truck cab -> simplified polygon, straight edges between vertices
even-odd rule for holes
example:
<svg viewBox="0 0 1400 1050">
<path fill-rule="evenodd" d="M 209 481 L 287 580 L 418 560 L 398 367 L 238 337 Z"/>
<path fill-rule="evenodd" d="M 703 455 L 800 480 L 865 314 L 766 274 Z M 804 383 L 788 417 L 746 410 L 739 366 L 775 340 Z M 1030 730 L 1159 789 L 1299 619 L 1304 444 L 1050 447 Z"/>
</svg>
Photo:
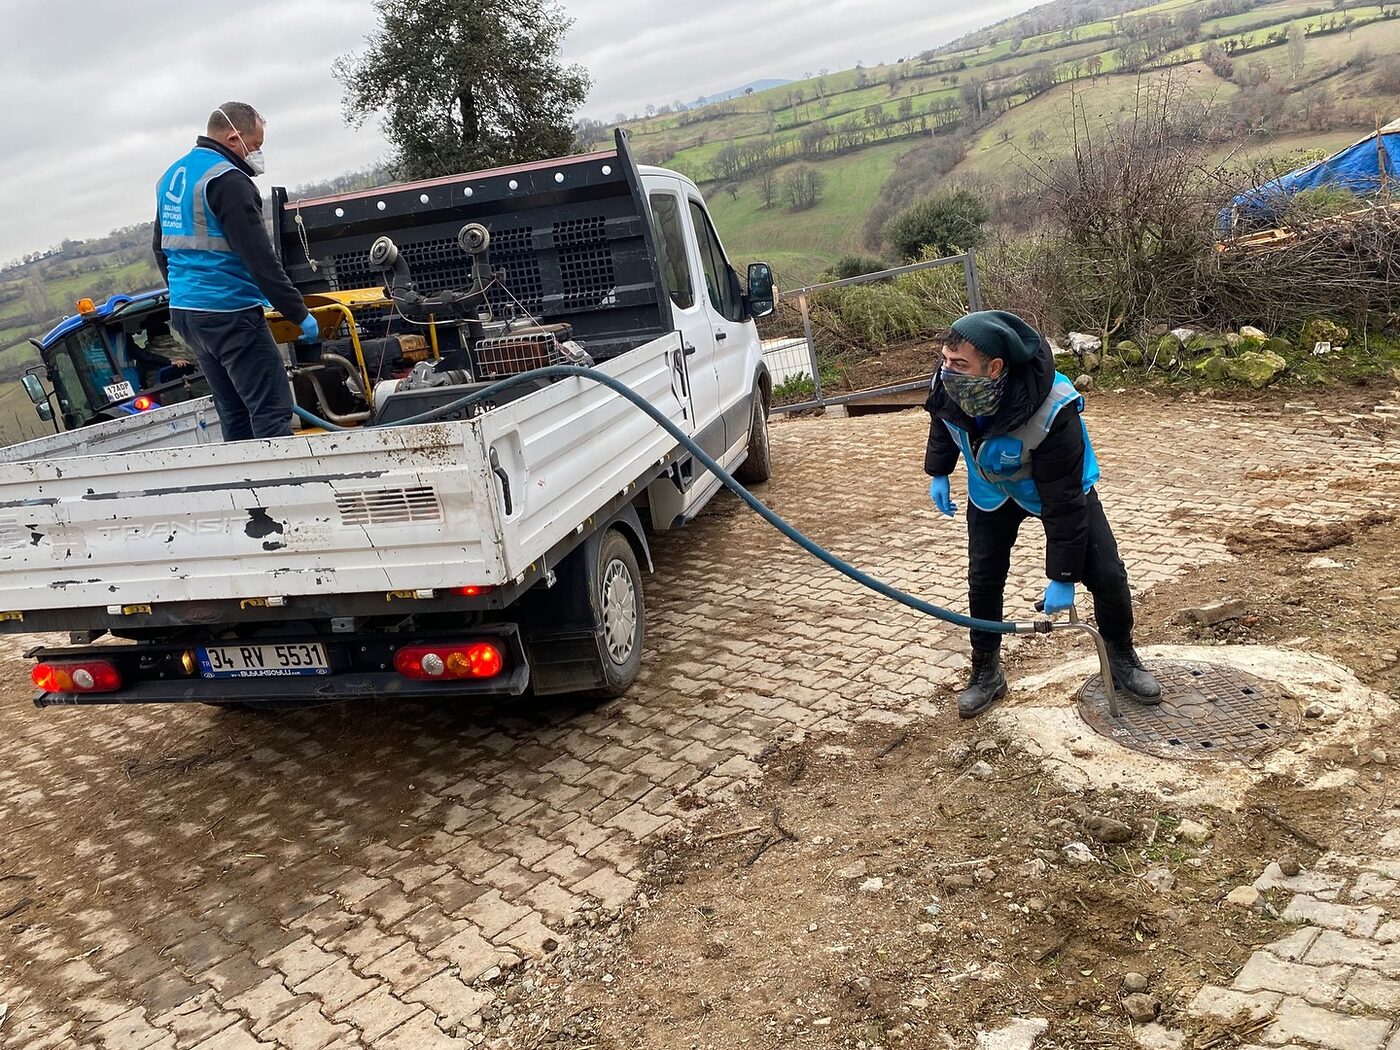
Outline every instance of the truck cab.
<svg viewBox="0 0 1400 1050">
<path fill-rule="evenodd" d="M 40 417 L 67 431 L 133 415 L 208 395 L 208 385 L 199 374 L 193 353 L 176 339 L 170 328 L 168 294 L 164 288 L 133 295 L 114 295 L 99 305 L 88 299 L 79 300 L 76 313 L 62 321 L 41 338 L 29 340 L 39 353 L 43 364 L 24 377 L 23 384 Z M 47 378 L 53 390 L 45 390 L 40 377 Z"/>
</svg>

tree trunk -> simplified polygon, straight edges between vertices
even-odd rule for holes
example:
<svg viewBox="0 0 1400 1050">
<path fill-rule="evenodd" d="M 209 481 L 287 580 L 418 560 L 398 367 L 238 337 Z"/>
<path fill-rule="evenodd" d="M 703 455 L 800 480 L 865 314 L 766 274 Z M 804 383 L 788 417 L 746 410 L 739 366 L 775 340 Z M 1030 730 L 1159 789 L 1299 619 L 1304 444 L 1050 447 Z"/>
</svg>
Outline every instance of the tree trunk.
<svg viewBox="0 0 1400 1050">
<path fill-rule="evenodd" d="M 479 141 L 480 133 L 479 117 L 473 92 L 469 85 L 461 89 L 457 95 L 462 125 L 462 144 L 466 147 L 471 147 Z"/>
</svg>

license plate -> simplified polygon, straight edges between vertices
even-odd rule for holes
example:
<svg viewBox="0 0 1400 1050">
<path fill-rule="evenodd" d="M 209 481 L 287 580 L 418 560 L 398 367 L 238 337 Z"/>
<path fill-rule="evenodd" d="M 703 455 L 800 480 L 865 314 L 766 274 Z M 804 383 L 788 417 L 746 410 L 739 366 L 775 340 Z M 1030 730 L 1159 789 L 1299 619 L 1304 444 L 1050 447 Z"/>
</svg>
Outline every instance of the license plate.
<svg viewBox="0 0 1400 1050">
<path fill-rule="evenodd" d="M 118 402 L 130 399 L 134 396 L 134 390 L 130 382 L 124 381 L 103 386 L 104 394 L 109 402 Z"/>
<path fill-rule="evenodd" d="M 293 643 L 271 645 L 211 646 L 199 650 L 199 661 L 203 678 L 240 678 L 312 675 L 328 675 L 330 670 L 325 650 L 320 643 Z"/>
</svg>

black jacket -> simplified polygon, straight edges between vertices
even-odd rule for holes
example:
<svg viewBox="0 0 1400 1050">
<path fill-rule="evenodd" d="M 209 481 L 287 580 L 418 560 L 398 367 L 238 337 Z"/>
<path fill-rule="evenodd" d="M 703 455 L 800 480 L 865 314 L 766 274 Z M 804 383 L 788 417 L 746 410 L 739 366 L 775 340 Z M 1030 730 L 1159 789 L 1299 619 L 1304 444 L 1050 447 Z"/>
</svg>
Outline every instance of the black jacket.
<svg viewBox="0 0 1400 1050">
<path fill-rule="evenodd" d="M 1044 442 L 1035 450 L 1031 462 L 1031 473 L 1042 502 L 1042 519 L 1047 539 L 1046 574 L 1050 580 L 1081 582 L 1087 541 L 1087 500 L 1083 488 L 1084 439 L 1078 410 L 1068 405 L 1058 413 Z M 1055 381 L 1055 365 L 1049 345 L 1043 339 L 1039 353 L 1028 363 L 1010 365 L 1003 402 L 984 433 L 957 405 L 938 382 L 924 405 L 932 416 L 924 470 L 931 476 L 951 475 L 961 452 L 944 421 L 967 431 L 974 453 L 985 439 L 1011 432 L 1024 424 L 1046 399 Z"/>
<path fill-rule="evenodd" d="M 268 235 L 262 216 L 263 201 L 252 180 L 254 173 L 242 159 L 217 141 L 200 135 L 196 145 L 215 151 L 234 164 L 238 172 L 214 179 L 208 184 L 207 195 L 209 207 L 220 224 L 230 245 L 242 261 L 256 284 L 276 310 L 293 323 L 300 324 L 308 314 L 302 296 L 285 272 Z M 160 218 L 157 211 L 154 227 L 153 251 L 163 279 L 168 283 L 168 261 L 163 251 Z"/>
</svg>

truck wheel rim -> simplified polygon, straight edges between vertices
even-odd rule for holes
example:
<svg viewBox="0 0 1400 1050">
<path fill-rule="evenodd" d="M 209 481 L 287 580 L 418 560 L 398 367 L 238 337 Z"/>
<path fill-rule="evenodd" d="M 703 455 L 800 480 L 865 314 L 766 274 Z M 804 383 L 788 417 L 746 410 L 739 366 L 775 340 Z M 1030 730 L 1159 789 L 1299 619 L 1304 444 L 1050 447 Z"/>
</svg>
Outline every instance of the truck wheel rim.
<svg viewBox="0 0 1400 1050">
<path fill-rule="evenodd" d="M 610 562 L 605 573 L 603 588 L 604 635 L 610 656 L 615 663 L 624 664 L 632 654 L 637 620 L 636 588 L 626 567 L 619 559 Z"/>
</svg>

